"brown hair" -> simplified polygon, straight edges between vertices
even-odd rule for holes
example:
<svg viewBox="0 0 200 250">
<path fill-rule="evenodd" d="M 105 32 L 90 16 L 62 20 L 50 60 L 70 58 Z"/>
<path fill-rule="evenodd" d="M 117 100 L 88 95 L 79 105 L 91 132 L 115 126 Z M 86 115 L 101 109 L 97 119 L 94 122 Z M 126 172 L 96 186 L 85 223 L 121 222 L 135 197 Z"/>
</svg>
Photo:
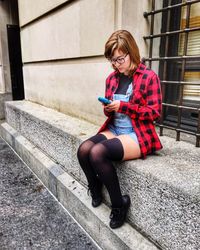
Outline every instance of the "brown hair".
<svg viewBox="0 0 200 250">
<path fill-rule="evenodd" d="M 104 54 L 107 59 L 111 59 L 113 55 L 115 50 L 117 49 L 121 51 L 126 54 L 127 53 L 129 54 L 131 63 L 129 69 L 129 74 L 131 75 L 134 71 L 134 64 L 136 64 L 138 66 L 140 62 L 140 55 L 138 47 L 135 41 L 135 40 L 131 34 L 131 33 L 126 30 L 118 30 L 112 34 L 108 40 L 105 45 L 105 50 Z M 113 67 L 116 71 L 116 68 L 113 64 Z"/>
</svg>

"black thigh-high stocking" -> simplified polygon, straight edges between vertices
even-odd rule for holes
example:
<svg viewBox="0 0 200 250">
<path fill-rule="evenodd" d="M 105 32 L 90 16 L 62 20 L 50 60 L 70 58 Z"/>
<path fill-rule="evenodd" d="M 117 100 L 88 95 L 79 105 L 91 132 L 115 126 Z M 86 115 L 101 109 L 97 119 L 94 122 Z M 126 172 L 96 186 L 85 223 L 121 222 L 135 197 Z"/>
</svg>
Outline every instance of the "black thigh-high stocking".
<svg viewBox="0 0 200 250">
<path fill-rule="evenodd" d="M 77 155 L 79 162 L 80 165 L 86 176 L 88 183 L 90 187 L 94 187 L 96 184 L 97 180 L 97 176 L 92 166 L 91 165 L 89 158 L 89 153 L 91 149 L 95 144 L 105 140 L 108 138 L 102 134 L 98 134 L 90 138 L 85 141 L 80 145 L 78 150 Z"/>
<path fill-rule="evenodd" d="M 106 187 L 110 196 L 112 207 L 122 207 L 122 196 L 121 192 L 118 178 L 115 167 L 113 166 L 112 161 L 119 161 L 123 159 L 124 151 L 121 141 L 117 138 L 113 138 L 113 139 L 106 140 L 94 145 L 91 149 L 90 152 L 90 161 L 92 165 L 99 177 Z"/>
</svg>

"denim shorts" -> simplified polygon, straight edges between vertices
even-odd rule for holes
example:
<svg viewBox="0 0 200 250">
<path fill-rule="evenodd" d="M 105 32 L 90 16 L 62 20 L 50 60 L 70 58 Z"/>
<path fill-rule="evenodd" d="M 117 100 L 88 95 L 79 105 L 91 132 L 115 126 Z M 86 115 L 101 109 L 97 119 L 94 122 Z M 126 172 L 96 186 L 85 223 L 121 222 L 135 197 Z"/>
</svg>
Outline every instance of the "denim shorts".
<svg viewBox="0 0 200 250">
<path fill-rule="evenodd" d="M 113 134 L 117 136 L 125 134 L 125 135 L 129 135 L 139 146 L 139 144 L 136 133 L 135 133 L 133 128 L 132 126 L 132 122 L 129 116 L 128 115 L 116 112 L 115 112 L 113 121 L 112 123 L 108 125 L 108 128 Z M 132 92 L 132 82 L 129 86 L 127 91 L 125 95 L 123 94 L 114 94 L 113 96 L 113 100 L 120 100 L 126 102 L 128 102 L 131 94 Z"/>
<path fill-rule="evenodd" d="M 112 124 L 109 124 L 108 127 L 109 131 L 113 133 L 113 134 L 117 136 L 125 134 L 125 135 L 129 135 L 139 146 L 139 144 L 136 133 L 134 131 L 132 127 L 117 127 Z"/>
</svg>

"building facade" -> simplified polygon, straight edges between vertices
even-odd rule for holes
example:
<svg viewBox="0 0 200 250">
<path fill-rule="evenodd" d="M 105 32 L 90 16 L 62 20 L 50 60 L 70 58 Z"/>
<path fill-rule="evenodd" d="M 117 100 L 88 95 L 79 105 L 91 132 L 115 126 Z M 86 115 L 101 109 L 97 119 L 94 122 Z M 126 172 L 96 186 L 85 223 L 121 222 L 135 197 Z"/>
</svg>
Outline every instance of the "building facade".
<svg viewBox="0 0 200 250">
<path fill-rule="evenodd" d="M 148 34 L 148 22 L 143 17 L 142 5 L 144 9 L 149 9 L 149 4 L 147 0 L 140 3 L 133 1 L 96 0 L 94 1 L 86 0 L 84 1 L 40 1 L 32 3 L 25 1 L 19 1 L 19 14 L 21 33 L 25 96 L 26 100 L 32 101 L 68 114 L 82 118 L 94 123 L 98 124 L 102 118 L 102 109 L 97 100 L 98 96 L 102 96 L 104 92 L 105 77 L 113 70 L 104 57 L 104 45 L 109 36 L 117 29 L 125 29 L 129 30 L 134 34 L 143 56 L 147 56 L 148 46 L 143 39 L 142 34 Z M 137 9 L 141 15 L 137 17 L 132 10 Z M 141 25 L 139 29 L 135 23 Z"/>
<path fill-rule="evenodd" d="M 180 132 L 188 132 L 196 136 L 196 145 L 199 146 L 199 135 L 200 131 L 199 112 L 200 99 L 199 50 L 200 25 L 199 16 L 200 5 L 199 1 L 190 1 L 189 5 L 187 1 L 175 0 L 171 2 L 165 1 L 145 1 L 139 2 L 126 0 L 92 1 L 88 0 L 82 1 L 42 1 L 34 2 L 10 0 L 0 2 L 1 24 L 1 34 L 0 75 L 1 117 L 3 118 L 4 99 L 18 100 L 23 99 L 43 105 L 54 109 L 89 121 L 95 124 L 101 123 L 103 119 L 101 107 L 97 101 L 97 97 L 104 94 L 104 85 L 106 76 L 113 70 L 103 55 L 105 42 L 114 30 L 121 29 L 127 29 L 133 34 L 139 46 L 142 58 L 146 58 L 146 63 L 159 74 L 161 80 L 163 92 L 163 116 L 161 122 L 161 134 L 164 127 L 171 128 L 177 131 L 177 139 L 180 140 Z M 137 10 L 137 14 L 132 10 Z"/>
<path fill-rule="evenodd" d="M 83 191 L 86 186 L 86 180 L 80 169 L 76 155 L 78 147 L 83 140 L 96 133 L 104 118 L 102 107 L 97 98 L 104 95 L 105 81 L 108 74 L 113 70 L 110 64 L 103 56 L 105 43 L 114 30 L 125 29 L 132 33 L 139 47 L 142 60 L 160 76 L 163 95 L 163 113 L 159 124 L 161 135 L 166 128 L 176 131 L 176 139 L 180 140 L 180 133 L 190 133 L 196 140 L 196 146 L 199 146 L 200 132 L 200 1 L 171 0 L 167 1 L 154 0 L 148 1 L 113 0 L 0 0 L 0 120 L 4 117 L 5 110 L 6 121 L 0 127 L 1 135 L 33 170 L 57 198 L 104 249 L 171 249 L 175 250 L 190 249 L 199 249 L 199 208 L 200 173 L 198 168 L 199 158 L 199 148 L 189 144 L 178 144 L 168 137 L 162 136 L 164 149 L 161 153 L 144 161 L 140 159 L 120 165 L 118 173 L 124 192 L 129 193 L 133 201 L 128 217 L 129 225 L 117 233 L 110 231 L 104 217 L 97 217 L 109 209 L 104 207 L 99 214 L 93 211 Z M 109 204 L 108 195 L 104 192 L 105 201 Z M 5 100 L 14 100 L 4 105 Z M 96 226 L 92 227 L 94 220 Z"/>
</svg>

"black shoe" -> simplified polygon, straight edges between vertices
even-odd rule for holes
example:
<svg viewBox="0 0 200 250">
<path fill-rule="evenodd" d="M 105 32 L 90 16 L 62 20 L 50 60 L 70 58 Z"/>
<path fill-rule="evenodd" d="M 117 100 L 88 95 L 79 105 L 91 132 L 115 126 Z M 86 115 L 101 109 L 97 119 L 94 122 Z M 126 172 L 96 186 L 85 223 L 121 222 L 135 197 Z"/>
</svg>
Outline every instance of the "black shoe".
<svg viewBox="0 0 200 250">
<path fill-rule="evenodd" d="M 120 227 L 124 224 L 126 218 L 127 212 L 130 206 L 130 197 L 128 195 L 124 195 L 123 197 L 122 195 L 123 202 L 123 206 L 120 208 L 112 208 L 112 210 L 110 216 L 110 227 L 113 229 Z"/>
<path fill-rule="evenodd" d="M 95 186 L 91 187 L 93 186 L 88 185 L 88 194 L 89 192 L 92 198 L 92 206 L 94 207 L 98 207 L 102 202 L 102 183 L 98 182 Z"/>
</svg>

